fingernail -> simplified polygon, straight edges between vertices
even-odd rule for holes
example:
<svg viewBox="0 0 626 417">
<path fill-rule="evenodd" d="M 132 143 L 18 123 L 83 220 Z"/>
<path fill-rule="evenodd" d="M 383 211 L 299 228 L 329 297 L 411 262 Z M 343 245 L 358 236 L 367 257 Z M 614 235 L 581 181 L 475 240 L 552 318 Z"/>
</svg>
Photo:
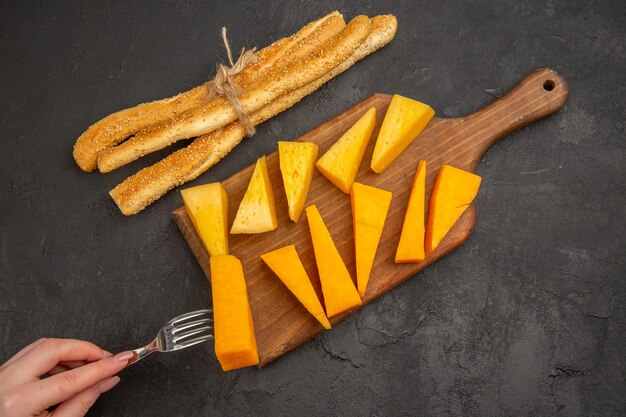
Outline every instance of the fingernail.
<svg viewBox="0 0 626 417">
<path fill-rule="evenodd" d="M 122 352 L 117 354 L 113 357 L 113 361 L 116 363 L 126 362 L 132 358 L 134 354 L 134 353 L 130 351 L 125 351 L 127 352 Z"/>
<path fill-rule="evenodd" d="M 116 376 L 107 379 L 98 386 L 100 393 L 104 393 L 110 390 L 116 386 L 120 381 L 120 377 Z"/>
<path fill-rule="evenodd" d="M 105 358 L 113 356 L 114 355 L 110 352 L 105 350 L 103 350 L 103 358 Z"/>
</svg>

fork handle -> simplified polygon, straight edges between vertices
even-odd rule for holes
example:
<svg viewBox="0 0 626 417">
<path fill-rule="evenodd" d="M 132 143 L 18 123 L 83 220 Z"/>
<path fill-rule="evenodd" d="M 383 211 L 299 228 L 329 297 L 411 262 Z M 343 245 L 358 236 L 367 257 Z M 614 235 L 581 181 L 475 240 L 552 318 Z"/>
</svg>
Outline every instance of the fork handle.
<svg viewBox="0 0 626 417">
<path fill-rule="evenodd" d="M 158 350 L 156 343 L 156 339 L 151 342 L 151 343 L 144 347 L 132 350 L 133 356 L 128 362 L 127 367 L 135 363 L 144 358 L 150 354 Z"/>
</svg>

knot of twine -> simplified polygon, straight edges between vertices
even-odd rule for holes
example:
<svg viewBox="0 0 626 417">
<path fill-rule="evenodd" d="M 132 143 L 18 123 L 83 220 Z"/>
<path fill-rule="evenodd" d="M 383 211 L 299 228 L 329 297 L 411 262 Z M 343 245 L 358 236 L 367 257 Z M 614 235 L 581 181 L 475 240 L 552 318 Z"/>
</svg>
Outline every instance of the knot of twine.
<svg viewBox="0 0 626 417">
<path fill-rule="evenodd" d="M 246 131 L 247 135 L 253 135 L 255 131 L 254 125 L 240 102 L 239 98 L 242 93 L 242 89 L 235 80 L 235 76 L 244 70 L 247 66 L 256 62 L 257 60 L 256 48 L 248 50 L 242 47 L 238 60 L 234 63 L 229 43 L 226 34 L 226 27 L 223 27 L 221 32 L 224 45 L 228 55 L 230 66 L 222 64 L 217 64 L 216 74 L 213 80 L 208 81 L 207 84 L 209 91 L 209 99 L 219 96 L 225 97 L 230 103 Z"/>
</svg>

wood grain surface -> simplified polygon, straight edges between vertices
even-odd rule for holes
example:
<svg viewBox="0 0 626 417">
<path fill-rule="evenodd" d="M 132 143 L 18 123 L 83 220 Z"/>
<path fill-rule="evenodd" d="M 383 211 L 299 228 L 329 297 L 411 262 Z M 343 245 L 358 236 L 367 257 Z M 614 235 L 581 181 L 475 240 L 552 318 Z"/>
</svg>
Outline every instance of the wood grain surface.
<svg viewBox="0 0 626 417">
<path fill-rule="evenodd" d="M 357 181 L 391 191 L 393 197 L 365 297 L 363 306 L 380 296 L 464 242 L 470 234 L 476 218 L 474 204 L 467 210 L 437 249 L 429 254 L 423 262 L 415 264 L 394 264 L 394 258 L 413 178 L 419 159 L 427 160 L 426 205 L 438 171 L 443 163 L 474 172 L 479 160 L 491 145 L 512 132 L 559 110 L 566 102 L 568 95 L 567 84 L 554 70 L 538 69 L 527 76 L 510 92 L 482 110 L 465 117 L 449 119 L 434 118 L 416 141 L 382 174 L 376 175 L 369 167 L 376 136 L 391 98 L 385 94 L 375 94 L 296 140 L 318 143 L 320 156 L 372 106 L 377 109 L 377 125 L 357 177 Z M 259 235 L 230 235 L 230 253 L 241 259 L 248 287 L 261 367 L 305 342 L 324 330 L 262 261 L 260 254 L 294 243 L 318 295 L 322 296 L 305 212 L 296 225 L 289 219 L 277 151 L 266 157 L 276 199 L 279 226 L 277 230 Z M 337 189 L 315 170 L 306 205 L 316 204 L 352 276 L 356 280 L 350 197 Z M 173 216 L 206 275 L 210 279 L 209 258 L 183 206 L 173 212 Z M 255 166 L 251 165 L 222 182 L 229 196 L 229 221 L 233 220 Z M 330 319 L 333 325 L 345 318 L 345 314 Z M 484 181 L 481 187 L 490 187 Z"/>
</svg>

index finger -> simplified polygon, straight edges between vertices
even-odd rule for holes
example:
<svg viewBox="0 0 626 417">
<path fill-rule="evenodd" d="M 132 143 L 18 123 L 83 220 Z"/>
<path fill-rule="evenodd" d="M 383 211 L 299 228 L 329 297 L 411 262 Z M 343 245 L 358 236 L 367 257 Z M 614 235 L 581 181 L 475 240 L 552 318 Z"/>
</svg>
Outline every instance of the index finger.
<svg viewBox="0 0 626 417">
<path fill-rule="evenodd" d="M 28 382 L 36 380 L 42 375 L 50 370 L 60 362 L 67 361 L 83 361 L 92 362 L 103 358 L 107 355 L 102 349 L 92 343 L 84 341 L 71 339 L 45 339 L 6 367 L 6 371 L 11 373 L 14 378 L 23 382 Z"/>
<path fill-rule="evenodd" d="M 3 364 L 0 367 L 0 369 L 7 367 L 9 365 L 14 362 L 26 353 L 39 344 L 46 340 L 45 338 L 41 338 L 37 340 L 24 347 L 15 354 L 10 358 Z"/>
<path fill-rule="evenodd" d="M 109 357 L 29 384 L 22 391 L 23 399 L 29 403 L 29 409 L 44 409 L 52 405 L 65 401 L 106 378 L 115 375 L 127 366 L 129 359 L 133 357 L 133 352 L 122 352 L 113 357 Z"/>
</svg>

